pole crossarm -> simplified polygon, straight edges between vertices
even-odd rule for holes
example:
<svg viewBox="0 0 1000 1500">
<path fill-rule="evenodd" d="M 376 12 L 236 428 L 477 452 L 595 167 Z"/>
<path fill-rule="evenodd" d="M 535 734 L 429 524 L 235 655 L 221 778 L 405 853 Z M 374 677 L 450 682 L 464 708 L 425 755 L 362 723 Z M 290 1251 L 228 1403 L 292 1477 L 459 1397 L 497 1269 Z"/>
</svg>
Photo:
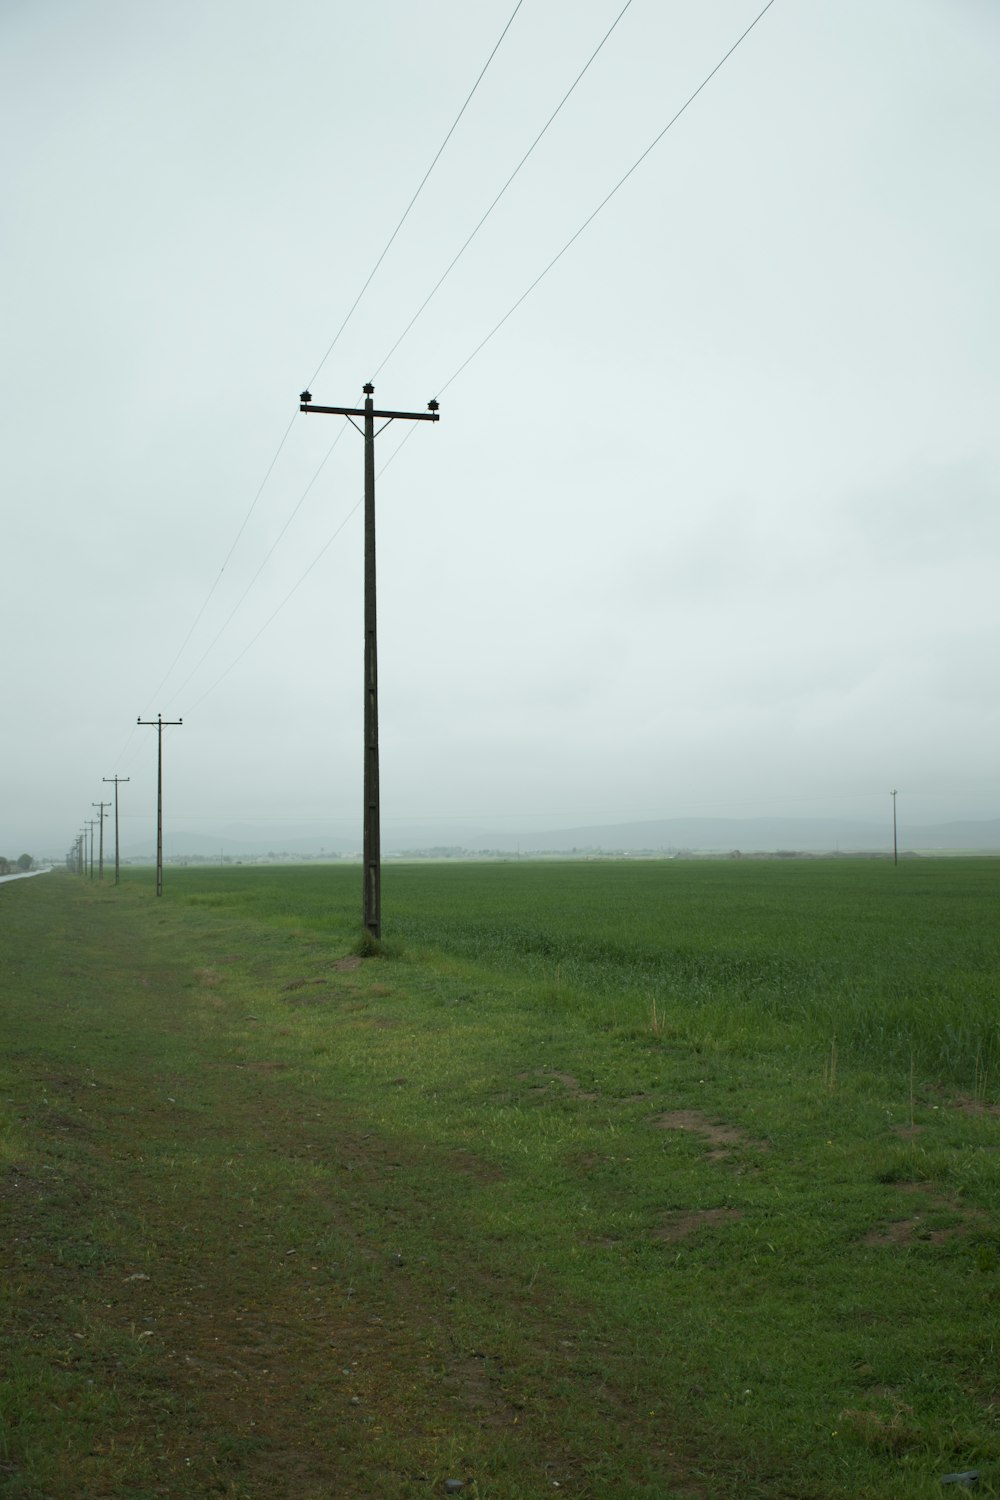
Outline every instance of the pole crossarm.
<svg viewBox="0 0 1000 1500">
<path fill-rule="evenodd" d="M 325 406 L 307 402 L 300 402 L 300 412 L 339 415 L 363 418 L 369 414 L 362 408 Z M 375 419 L 396 419 L 440 421 L 440 411 L 414 412 L 379 410 L 373 409 L 370 414 Z"/>
</svg>

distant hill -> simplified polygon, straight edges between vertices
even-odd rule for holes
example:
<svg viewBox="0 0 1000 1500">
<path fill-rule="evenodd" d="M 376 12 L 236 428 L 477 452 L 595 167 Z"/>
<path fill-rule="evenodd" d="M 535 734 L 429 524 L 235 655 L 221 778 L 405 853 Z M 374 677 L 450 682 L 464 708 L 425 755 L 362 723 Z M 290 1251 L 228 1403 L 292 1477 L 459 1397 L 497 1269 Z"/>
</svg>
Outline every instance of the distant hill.
<svg viewBox="0 0 1000 1500">
<path fill-rule="evenodd" d="M 707 853 L 797 851 L 815 853 L 886 853 L 892 850 L 891 820 L 882 825 L 851 820 L 772 818 L 679 818 L 545 830 L 531 829 L 502 833 L 469 825 L 382 825 L 382 855 L 440 850 L 491 851 L 502 854 L 563 853 L 595 851 L 673 853 L 684 851 Z M 357 854 L 361 847 L 361 831 L 342 827 L 324 831 L 298 825 L 283 829 L 225 828 L 209 834 L 165 830 L 164 845 L 166 858 L 240 859 L 273 855 L 317 857 Z M 1000 819 L 919 826 L 899 824 L 899 850 L 1000 852 Z M 153 859 L 156 847 L 152 838 L 122 850 L 127 859 Z"/>
<path fill-rule="evenodd" d="M 811 852 L 892 852 L 891 820 L 882 825 L 844 820 L 759 818 L 747 819 L 684 818 L 575 828 L 530 835 L 532 848 L 566 852 L 591 847 L 606 849 L 717 852 L 773 852 L 784 850 Z M 899 825 L 899 847 L 914 850 L 951 850 L 1000 851 L 1000 819 L 977 822 L 958 822 L 920 827 Z"/>
</svg>

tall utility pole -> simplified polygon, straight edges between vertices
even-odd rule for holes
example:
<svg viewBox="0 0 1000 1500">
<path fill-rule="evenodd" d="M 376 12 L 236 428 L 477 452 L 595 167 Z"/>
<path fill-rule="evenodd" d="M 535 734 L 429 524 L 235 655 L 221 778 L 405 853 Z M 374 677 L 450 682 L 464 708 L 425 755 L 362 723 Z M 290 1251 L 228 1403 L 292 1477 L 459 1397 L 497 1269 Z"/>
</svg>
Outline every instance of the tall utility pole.
<svg viewBox="0 0 1000 1500">
<path fill-rule="evenodd" d="M 891 793 L 893 804 L 893 841 L 894 865 L 898 865 L 897 819 L 896 814 L 896 805 L 897 791 L 894 789 Z"/>
<path fill-rule="evenodd" d="M 99 845 L 99 880 L 103 881 L 103 826 L 104 820 L 107 815 L 104 809 L 112 806 L 110 802 L 104 802 L 102 801 L 91 805 L 100 809 L 99 826 L 100 830 Z"/>
<path fill-rule="evenodd" d="M 85 820 L 89 830 L 89 855 L 88 878 L 93 879 L 94 851 L 94 827 L 97 820 Z"/>
<path fill-rule="evenodd" d="M 184 720 L 172 721 L 163 721 L 159 713 L 156 721 L 144 721 L 137 717 L 137 725 L 149 725 L 157 728 L 158 736 L 157 818 L 156 888 L 156 897 L 162 897 L 162 729 L 166 726 L 180 726 Z"/>
<path fill-rule="evenodd" d="M 374 386 L 371 382 L 364 384 L 365 403 L 362 409 L 314 405 L 309 390 L 300 394 L 300 412 L 343 415 L 364 435 L 365 451 L 364 471 L 365 495 L 364 633 L 365 637 L 364 680 L 364 762 L 363 903 L 362 918 L 364 928 L 377 940 L 381 935 L 380 864 L 380 807 L 377 680 L 375 510 L 374 422 L 377 417 L 386 425 L 395 419 L 439 421 L 438 401 L 429 401 L 427 412 L 375 411 L 373 401 Z M 358 427 L 355 417 L 363 417 L 363 429 Z"/>
<path fill-rule="evenodd" d="M 119 838 L 119 805 L 118 790 L 119 784 L 129 782 L 131 778 L 121 778 L 117 775 L 112 778 L 101 778 L 105 782 L 113 782 L 115 787 L 115 796 L 114 800 L 115 812 L 115 885 L 119 885 L 120 875 Z"/>
</svg>

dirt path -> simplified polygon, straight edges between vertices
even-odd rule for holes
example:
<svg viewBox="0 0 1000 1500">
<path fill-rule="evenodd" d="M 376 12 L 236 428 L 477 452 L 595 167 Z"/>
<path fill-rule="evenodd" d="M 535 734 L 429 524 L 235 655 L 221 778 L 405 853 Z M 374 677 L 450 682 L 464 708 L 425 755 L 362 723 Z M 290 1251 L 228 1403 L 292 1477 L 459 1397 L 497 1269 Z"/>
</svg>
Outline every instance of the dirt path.
<svg viewBox="0 0 1000 1500">
<path fill-rule="evenodd" d="M 0 1478 L 9 1495 L 48 1500 L 93 1496 L 317 1500 L 442 1495 L 447 1480 L 462 1481 L 465 1496 L 585 1495 L 588 1455 L 572 1449 L 560 1433 L 558 1380 L 576 1367 L 578 1330 L 572 1309 L 554 1309 L 497 1270 L 462 1234 L 460 1218 L 441 1223 L 434 1190 L 444 1174 L 473 1193 L 489 1187 L 468 1153 L 428 1153 L 385 1138 L 288 1059 L 244 1044 L 249 1002 L 236 984 L 219 993 L 220 939 L 202 935 L 200 965 L 175 920 L 76 900 L 62 911 L 63 928 L 45 932 L 46 965 L 30 961 L 44 927 L 27 920 L 7 963 L 19 1049 L 9 1082 L 15 1131 L 1 1190 L 9 1237 L 17 1391 Z M 595 1414 L 612 1417 L 619 1400 L 601 1378 L 593 1383 Z M 518 1344 L 497 1330 L 520 1307 Z M 338 982 L 371 983 L 365 975 L 340 972 Z"/>
</svg>

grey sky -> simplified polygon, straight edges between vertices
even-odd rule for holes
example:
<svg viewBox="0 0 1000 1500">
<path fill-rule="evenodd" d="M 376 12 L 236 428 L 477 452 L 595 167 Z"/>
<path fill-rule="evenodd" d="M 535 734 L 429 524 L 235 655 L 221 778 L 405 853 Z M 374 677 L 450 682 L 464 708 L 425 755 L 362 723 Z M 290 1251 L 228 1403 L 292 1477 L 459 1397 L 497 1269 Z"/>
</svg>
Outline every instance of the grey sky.
<svg viewBox="0 0 1000 1500">
<path fill-rule="evenodd" d="M 566 824 L 691 814 L 880 816 L 895 785 L 912 821 L 997 816 L 998 474 L 1000 11 L 976 0 L 780 0 L 564 257 L 452 385 L 447 381 L 660 131 L 761 9 L 759 0 L 636 0 L 494 213 L 375 382 L 379 404 L 417 410 L 440 394 L 442 422 L 382 434 L 378 491 L 383 821 Z M 0 12 L 4 332 L 0 395 L 6 729 L 0 777 L 0 852 L 65 849 L 118 772 L 132 838 L 147 831 L 155 799 L 155 738 L 135 717 L 185 718 L 167 743 L 167 826 L 361 822 L 361 439 L 341 419 L 297 416 L 297 394 L 317 368 L 513 11 L 515 3 L 318 4 L 9 0 Z M 594 50 L 625 0 L 526 0 L 401 232 L 312 387 L 317 402 L 352 404 Z M 300 500 L 301 505 L 231 622 L 202 658 Z M 290 421 L 292 430 L 223 572 L 224 563 Z M 253 639 L 341 526 L 322 557 L 266 629 Z M 214 583 L 214 592 L 168 680 L 166 675 Z"/>
</svg>

